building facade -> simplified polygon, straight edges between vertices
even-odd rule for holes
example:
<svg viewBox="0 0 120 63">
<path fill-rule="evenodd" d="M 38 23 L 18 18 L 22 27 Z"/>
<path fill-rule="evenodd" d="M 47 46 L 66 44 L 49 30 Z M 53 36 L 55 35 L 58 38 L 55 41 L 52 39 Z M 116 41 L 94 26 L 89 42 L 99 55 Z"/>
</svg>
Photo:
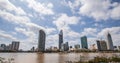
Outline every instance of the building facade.
<svg viewBox="0 0 120 63">
<path fill-rule="evenodd" d="M 97 46 L 99 51 L 106 51 L 107 49 L 107 45 L 105 41 L 101 40 L 102 41 L 98 40 L 95 42 L 97 42 Z"/>
<path fill-rule="evenodd" d="M 69 49 L 69 45 L 67 41 L 65 44 L 64 51 L 68 51 Z"/>
<path fill-rule="evenodd" d="M 107 35 L 107 46 L 108 50 L 114 50 L 114 48 L 112 38 L 109 32 Z"/>
<path fill-rule="evenodd" d="M 63 41 L 63 31 L 61 30 L 59 34 L 59 50 L 63 49 L 61 48 Z"/>
<path fill-rule="evenodd" d="M 88 49 L 87 37 L 86 36 L 82 36 L 84 37 L 81 37 L 81 45 L 83 49 Z"/>
<path fill-rule="evenodd" d="M 40 52 L 44 52 L 45 50 L 45 45 L 46 35 L 44 31 L 42 30 L 39 31 L 38 44 L 38 51 Z"/>
<path fill-rule="evenodd" d="M 18 41 L 12 41 L 11 47 L 10 47 L 12 51 L 18 51 L 19 50 L 19 46 L 20 42 Z"/>
</svg>

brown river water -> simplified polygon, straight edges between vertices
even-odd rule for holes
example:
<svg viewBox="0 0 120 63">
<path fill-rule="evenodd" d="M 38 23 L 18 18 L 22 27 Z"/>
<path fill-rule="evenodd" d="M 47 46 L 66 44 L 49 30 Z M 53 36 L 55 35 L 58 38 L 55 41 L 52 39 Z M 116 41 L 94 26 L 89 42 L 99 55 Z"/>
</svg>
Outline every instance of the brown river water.
<svg viewBox="0 0 120 63">
<path fill-rule="evenodd" d="M 120 56 L 120 53 L 46 53 L 42 54 L 38 53 L 0 53 L 0 57 L 2 57 L 6 59 L 6 62 L 8 58 L 14 58 L 14 59 L 13 63 L 66 63 L 66 61 L 79 61 L 80 59 L 86 61 L 92 59 L 97 56 L 102 56 L 107 57 L 116 56 L 114 55 Z"/>
</svg>

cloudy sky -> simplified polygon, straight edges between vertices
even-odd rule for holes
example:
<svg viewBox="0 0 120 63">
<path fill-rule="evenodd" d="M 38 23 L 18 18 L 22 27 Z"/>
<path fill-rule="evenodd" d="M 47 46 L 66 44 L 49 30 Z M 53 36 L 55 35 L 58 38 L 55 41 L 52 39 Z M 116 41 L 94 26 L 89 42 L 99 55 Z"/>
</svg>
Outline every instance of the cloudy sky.
<svg viewBox="0 0 120 63">
<path fill-rule="evenodd" d="M 80 37 L 86 35 L 88 39 L 89 48 L 92 44 L 96 44 L 96 40 L 99 39 L 107 40 L 106 39 L 106 35 L 109 31 L 112 36 L 113 41 L 114 45 L 120 45 L 120 1 L 118 0 L 0 0 L 0 44 L 5 43 L 5 44 L 9 44 L 13 41 L 20 41 L 20 49 L 28 50 L 34 46 L 37 47 L 38 41 L 38 31 L 41 29 L 45 30 L 46 34 L 46 48 L 52 46 L 58 46 L 58 34 L 61 29 L 63 30 L 64 38 L 64 42 L 69 42 L 69 46 L 70 45 L 80 44 Z"/>
</svg>

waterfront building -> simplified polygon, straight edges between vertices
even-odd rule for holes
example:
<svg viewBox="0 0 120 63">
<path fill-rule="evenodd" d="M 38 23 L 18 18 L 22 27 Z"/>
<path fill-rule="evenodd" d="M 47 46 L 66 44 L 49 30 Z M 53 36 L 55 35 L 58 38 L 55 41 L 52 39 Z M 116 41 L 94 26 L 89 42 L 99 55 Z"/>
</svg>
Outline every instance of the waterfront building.
<svg viewBox="0 0 120 63">
<path fill-rule="evenodd" d="M 107 46 L 108 50 L 114 50 L 114 48 L 112 38 L 109 32 L 107 35 Z"/>
<path fill-rule="evenodd" d="M 92 44 L 90 47 L 90 48 L 92 51 L 96 51 L 97 47 L 96 49 L 96 44 Z"/>
<path fill-rule="evenodd" d="M 120 50 L 120 46 L 118 46 L 119 51 Z"/>
<path fill-rule="evenodd" d="M 98 40 L 97 41 L 97 46 L 99 51 L 106 51 L 107 49 L 107 45 L 105 41 L 101 40 L 102 41 Z"/>
<path fill-rule="evenodd" d="M 67 41 L 66 43 L 62 43 L 61 47 L 61 51 L 68 51 L 69 49 L 69 45 Z"/>
<path fill-rule="evenodd" d="M 14 51 L 18 51 L 19 50 L 19 46 L 20 42 L 18 41 L 12 41 L 12 44 L 8 47 L 10 47 L 10 50 Z"/>
<path fill-rule="evenodd" d="M 61 48 L 63 41 L 63 31 L 61 30 L 59 34 L 59 50 L 63 49 Z"/>
<path fill-rule="evenodd" d="M 78 44 L 77 43 L 74 47 L 76 48 L 74 49 L 78 49 L 76 50 L 80 49 L 80 45 Z"/>
<path fill-rule="evenodd" d="M 68 42 L 66 42 L 64 47 L 64 51 L 68 51 L 69 50 L 69 46 Z"/>
<path fill-rule="evenodd" d="M 0 46 L 2 50 L 6 50 L 6 45 L 5 44 L 1 44 Z"/>
<path fill-rule="evenodd" d="M 69 47 L 72 48 L 72 46 Z"/>
<path fill-rule="evenodd" d="M 117 46 L 114 46 L 114 50 L 118 50 Z"/>
<path fill-rule="evenodd" d="M 84 36 L 82 37 L 81 38 L 81 45 L 83 49 L 88 49 L 87 38 L 88 37 Z"/>
<path fill-rule="evenodd" d="M 32 47 L 31 50 L 32 51 L 34 52 L 35 51 L 35 47 Z"/>
<path fill-rule="evenodd" d="M 45 50 L 45 45 L 46 35 L 44 31 L 42 30 L 39 31 L 38 44 L 38 51 L 40 52 L 44 52 Z"/>
</svg>

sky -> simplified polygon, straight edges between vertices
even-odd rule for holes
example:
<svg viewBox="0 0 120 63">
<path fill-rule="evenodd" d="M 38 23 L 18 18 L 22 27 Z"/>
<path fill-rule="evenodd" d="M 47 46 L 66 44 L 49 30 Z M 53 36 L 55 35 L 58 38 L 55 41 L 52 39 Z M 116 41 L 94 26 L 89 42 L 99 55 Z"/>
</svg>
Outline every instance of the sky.
<svg viewBox="0 0 120 63">
<path fill-rule="evenodd" d="M 36 47 L 37 47 L 38 41 L 38 33 L 40 29 L 44 30 L 46 34 L 46 48 L 51 47 L 49 46 L 54 46 L 58 47 L 58 35 L 60 30 L 63 30 L 64 42 L 64 43 L 67 42 L 72 46 L 76 44 L 81 44 L 80 36 L 81 37 L 85 35 L 87 38 L 89 49 L 92 44 L 96 44 L 96 40 L 106 40 L 106 34 L 109 32 L 111 34 L 114 46 L 120 46 L 120 1 L 118 0 L 0 0 L 0 44 L 9 44 L 13 41 L 20 41 L 20 49 L 27 50 L 31 49 L 33 46 Z"/>
</svg>

